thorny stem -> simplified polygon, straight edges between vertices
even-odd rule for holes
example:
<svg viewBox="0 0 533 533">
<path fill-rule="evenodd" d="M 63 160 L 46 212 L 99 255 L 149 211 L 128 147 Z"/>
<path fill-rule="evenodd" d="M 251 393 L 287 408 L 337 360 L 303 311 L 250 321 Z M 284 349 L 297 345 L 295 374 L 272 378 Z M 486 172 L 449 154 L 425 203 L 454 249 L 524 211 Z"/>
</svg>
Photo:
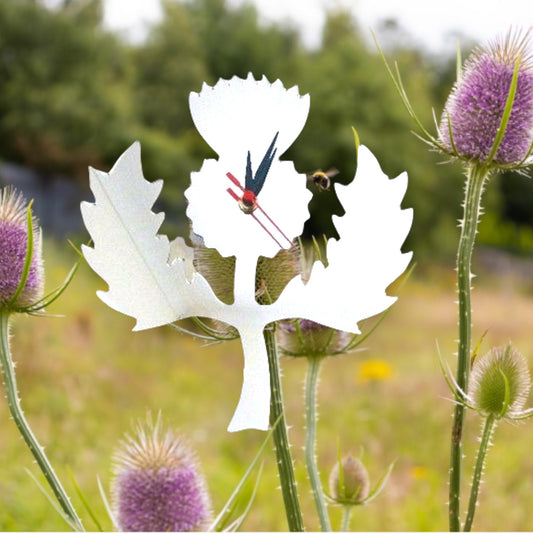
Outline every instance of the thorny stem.
<svg viewBox="0 0 533 533">
<path fill-rule="evenodd" d="M 457 262 L 457 278 L 459 313 L 459 338 L 457 372 L 456 382 L 459 388 L 467 395 L 470 367 L 471 335 L 471 260 L 480 212 L 480 206 L 484 183 L 489 174 L 486 168 L 473 165 L 468 170 L 465 190 L 464 217 L 461 226 L 461 233 L 458 247 Z M 449 523 L 450 531 L 461 531 L 460 507 L 463 447 L 462 442 L 463 430 L 466 414 L 466 407 L 461 403 L 457 403 L 454 410 L 454 414 L 451 439 L 449 498 Z"/>
<path fill-rule="evenodd" d="M 468 533 L 471 529 L 477 504 L 477 500 L 486 454 L 490 445 L 490 441 L 495 425 L 496 420 L 494 416 L 490 415 L 486 419 L 484 424 L 474 471 L 466 520 L 464 527 L 464 531 Z"/>
<path fill-rule="evenodd" d="M 19 399 L 14 366 L 9 344 L 9 320 L 10 312 L 0 308 L 0 361 L 9 409 L 13 419 L 18 429 L 40 468 L 66 516 L 65 517 L 76 532 L 85 530 L 56 474 L 46 456 L 44 450 L 37 440 L 25 418 Z"/>
<path fill-rule="evenodd" d="M 308 365 L 305 389 L 306 435 L 305 454 L 308 474 L 317 511 L 322 531 L 331 531 L 331 526 L 323 490 L 316 462 L 316 434 L 317 412 L 317 399 L 316 401 L 318 378 L 323 357 L 317 356 L 307 356 Z"/>
<path fill-rule="evenodd" d="M 264 334 L 269 363 L 271 394 L 270 419 L 271 426 L 281 417 L 274 431 L 273 436 L 277 461 L 282 494 L 284 502 L 288 525 L 290 531 L 304 531 L 304 526 L 298 496 L 293 464 L 284 413 L 284 407 L 281 383 L 281 379 L 276 346 L 275 331 L 266 327 Z"/>
</svg>

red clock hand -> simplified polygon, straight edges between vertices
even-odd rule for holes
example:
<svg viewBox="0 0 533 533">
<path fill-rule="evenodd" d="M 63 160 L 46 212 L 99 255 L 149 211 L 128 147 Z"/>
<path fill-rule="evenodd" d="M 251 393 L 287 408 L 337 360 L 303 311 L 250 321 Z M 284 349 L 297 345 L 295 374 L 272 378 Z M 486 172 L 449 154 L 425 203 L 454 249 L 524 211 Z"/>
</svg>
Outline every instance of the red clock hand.
<svg viewBox="0 0 533 533">
<path fill-rule="evenodd" d="M 238 202 L 241 209 L 244 213 L 249 214 L 254 218 L 266 232 L 276 243 L 280 248 L 284 248 L 279 241 L 274 235 L 256 215 L 254 212 L 257 208 L 265 216 L 268 221 L 277 231 L 290 245 L 292 247 L 294 247 L 294 243 L 287 237 L 279 227 L 258 203 L 255 193 L 243 187 L 235 176 L 229 172 L 226 175 L 234 185 L 235 185 L 243 192 L 241 197 L 230 188 L 226 191 Z"/>
</svg>

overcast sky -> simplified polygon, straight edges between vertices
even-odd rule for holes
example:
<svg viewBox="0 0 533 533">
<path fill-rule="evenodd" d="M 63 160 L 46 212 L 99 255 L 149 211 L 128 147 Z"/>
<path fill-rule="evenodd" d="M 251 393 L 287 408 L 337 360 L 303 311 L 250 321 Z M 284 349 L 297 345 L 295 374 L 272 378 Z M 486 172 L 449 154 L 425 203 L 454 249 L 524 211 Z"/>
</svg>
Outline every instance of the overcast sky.
<svg viewBox="0 0 533 533">
<path fill-rule="evenodd" d="M 455 53 L 457 34 L 467 35 L 480 42 L 485 42 L 495 36 L 506 32 L 510 26 L 525 28 L 533 27 L 533 0 L 308 0 L 251 0 L 257 7 L 264 22 L 288 20 L 299 29 L 305 44 L 311 47 L 318 45 L 326 10 L 341 6 L 353 13 L 363 30 L 369 34 L 372 27 L 379 34 L 379 21 L 394 17 L 408 33 L 415 43 L 419 43 L 434 52 Z M 121 31 L 131 38 L 137 39 L 142 36 L 147 24 L 158 20 L 161 14 L 160 0 L 104 0 L 105 20 L 108 27 Z M 239 5 L 248 0 L 227 0 L 230 5 Z"/>
</svg>

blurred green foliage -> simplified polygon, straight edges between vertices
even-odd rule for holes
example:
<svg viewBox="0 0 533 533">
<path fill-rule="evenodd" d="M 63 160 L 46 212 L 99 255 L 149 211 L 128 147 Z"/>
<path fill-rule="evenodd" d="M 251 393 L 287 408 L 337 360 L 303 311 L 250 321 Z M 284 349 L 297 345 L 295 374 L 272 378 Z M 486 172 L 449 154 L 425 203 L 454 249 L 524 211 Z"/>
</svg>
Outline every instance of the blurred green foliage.
<svg viewBox="0 0 533 533">
<path fill-rule="evenodd" d="M 120 149 L 125 130 L 131 126 L 129 90 L 124 81 L 124 70 L 127 65 L 123 49 L 113 36 L 99 30 L 98 2 L 80 3 L 80 10 L 66 4 L 64 10 L 48 11 L 37 2 L 23 0 L 19 2 L 0 2 L 0 113 L 1 157 L 25 163 L 32 167 L 45 172 L 59 171 L 77 177 L 86 175 L 87 165 L 103 163 Z"/>
<path fill-rule="evenodd" d="M 435 164 L 443 159 L 427 150 L 410 132 L 413 126 L 386 72 L 375 46 L 369 44 L 350 15 L 342 11 L 329 11 L 319 49 L 304 49 L 297 30 L 289 24 L 264 25 L 251 4 L 231 8 L 224 0 L 163 0 L 164 19 L 152 28 L 144 43 L 132 45 L 103 29 L 101 0 L 64 0 L 56 9 L 47 9 L 41 0 L 0 1 L 0 158 L 25 164 L 46 174 L 61 173 L 87 184 L 87 165 L 107 170 L 127 146 L 138 138 L 142 144 L 145 175 L 151 180 L 166 180 L 160 204 L 173 227 L 186 227 L 184 192 L 188 185 L 190 172 L 199 168 L 203 159 L 214 155 L 193 127 L 188 108 L 188 93 L 200 90 L 203 82 L 214 84 L 218 78 L 244 77 L 251 71 L 256 78 L 281 79 L 287 87 L 297 84 L 302 92 L 310 92 L 312 105 L 306 128 L 284 157 L 293 159 L 299 173 L 335 167 L 341 171 L 335 180 L 345 184 L 353 178 L 357 163 L 351 126 L 357 128 L 361 141 L 374 152 L 391 178 L 405 170 L 409 173 L 409 188 L 404 204 L 415 209 L 414 225 L 406 247 L 413 249 L 419 258 L 448 259 L 454 256 L 463 180 L 459 166 Z M 449 58 L 436 58 L 408 46 L 402 38 L 392 45 L 399 29 L 392 23 L 387 41 L 387 55 L 398 62 L 410 99 L 428 128 L 433 120 L 432 109 L 439 115 L 455 75 L 454 50 Z M 531 203 L 533 191 L 524 178 L 501 180 L 495 190 L 496 217 L 512 225 L 533 226 Z M 343 214 L 334 191 L 319 193 L 315 189 L 305 234 L 336 236 L 330 216 Z"/>
</svg>

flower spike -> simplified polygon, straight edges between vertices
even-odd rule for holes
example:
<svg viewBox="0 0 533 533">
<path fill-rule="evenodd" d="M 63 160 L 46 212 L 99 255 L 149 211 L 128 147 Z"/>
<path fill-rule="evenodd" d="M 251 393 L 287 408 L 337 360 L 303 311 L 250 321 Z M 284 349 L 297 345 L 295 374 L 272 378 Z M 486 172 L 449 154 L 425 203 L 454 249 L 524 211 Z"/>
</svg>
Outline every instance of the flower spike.
<svg viewBox="0 0 533 533">
<path fill-rule="evenodd" d="M 42 297 L 44 285 L 44 276 L 41 246 L 41 230 L 32 214 L 31 208 L 32 202 L 26 203 L 22 195 L 9 186 L 0 191 L 0 308 L 12 311 L 25 312 Z"/>
</svg>

